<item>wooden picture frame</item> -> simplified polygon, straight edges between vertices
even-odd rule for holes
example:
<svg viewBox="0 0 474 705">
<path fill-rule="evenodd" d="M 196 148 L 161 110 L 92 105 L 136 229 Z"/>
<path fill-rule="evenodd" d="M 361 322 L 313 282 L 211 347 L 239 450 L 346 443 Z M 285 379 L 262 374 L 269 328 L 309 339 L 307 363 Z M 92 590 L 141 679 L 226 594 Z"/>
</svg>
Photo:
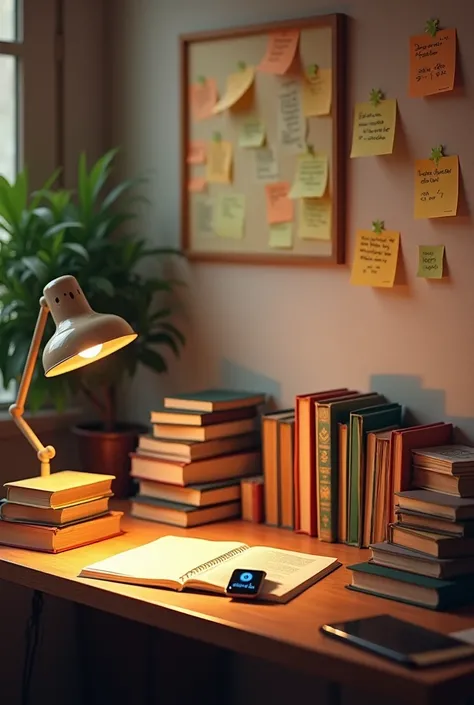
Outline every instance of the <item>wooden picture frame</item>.
<svg viewBox="0 0 474 705">
<path fill-rule="evenodd" d="M 346 198 L 346 76 L 345 66 L 346 17 L 340 13 L 323 16 L 180 36 L 181 77 L 181 246 L 188 258 L 193 261 L 272 265 L 299 265 L 306 266 L 343 264 L 345 260 Z M 200 74 L 216 79 L 220 96 L 224 92 L 226 76 L 234 71 L 237 63 L 248 59 L 255 65 L 258 61 L 257 54 L 263 58 L 269 34 L 284 30 L 299 30 L 300 38 L 301 65 L 308 62 L 308 51 L 312 61 L 319 66 L 318 51 L 322 57 L 321 66 L 330 62 L 332 98 L 329 115 L 307 118 L 308 143 L 316 135 L 314 150 L 327 152 L 329 167 L 328 193 L 331 201 L 330 240 L 302 240 L 293 232 L 292 250 L 271 250 L 267 233 L 268 227 L 264 215 L 265 191 L 262 184 L 253 183 L 247 166 L 233 170 L 234 181 L 227 185 L 209 184 L 207 193 L 190 193 L 189 188 L 190 178 L 202 175 L 203 166 L 188 164 L 188 154 L 192 142 L 198 140 L 208 145 L 216 128 L 213 124 L 217 116 L 201 121 L 192 120 L 190 99 L 191 85 L 197 81 Z M 245 200 L 247 217 L 245 235 L 239 240 L 219 237 L 211 233 L 208 220 L 206 236 L 201 236 L 203 213 L 211 213 L 215 197 L 223 187 L 228 193 L 246 191 Z M 231 116 L 225 116 L 223 139 L 232 141 L 235 155 L 237 127 L 230 138 L 225 131 L 235 118 Z M 284 152 L 281 161 L 287 170 L 281 179 L 288 182 L 293 178 L 287 166 L 288 157 Z M 257 79 L 278 81 L 286 77 L 257 73 Z M 317 141 L 323 133 L 327 149 L 321 148 Z M 266 108 L 270 103 L 265 96 L 258 105 Z M 269 120 L 273 119 L 273 107 L 269 108 Z M 278 155 L 279 146 L 270 143 Z M 275 97 L 275 115 L 279 104 Z M 304 80 L 302 72 L 298 80 Z"/>
</svg>

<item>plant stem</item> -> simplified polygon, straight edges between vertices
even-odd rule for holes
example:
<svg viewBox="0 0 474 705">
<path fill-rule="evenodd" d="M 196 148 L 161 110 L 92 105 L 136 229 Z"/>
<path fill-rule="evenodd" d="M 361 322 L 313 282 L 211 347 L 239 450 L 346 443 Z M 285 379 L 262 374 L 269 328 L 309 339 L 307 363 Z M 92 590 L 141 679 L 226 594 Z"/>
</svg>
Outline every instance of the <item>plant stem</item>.
<svg viewBox="0 0 474 705">
<path fill-rule="evenodd" d="M 93 394 L 90 390 L 85 384 L 81 383 L 80 387 L 81 391 L 97 410 L 102 418 L 105 414 L 105 407 L 95 394 Z"/>
</svg>

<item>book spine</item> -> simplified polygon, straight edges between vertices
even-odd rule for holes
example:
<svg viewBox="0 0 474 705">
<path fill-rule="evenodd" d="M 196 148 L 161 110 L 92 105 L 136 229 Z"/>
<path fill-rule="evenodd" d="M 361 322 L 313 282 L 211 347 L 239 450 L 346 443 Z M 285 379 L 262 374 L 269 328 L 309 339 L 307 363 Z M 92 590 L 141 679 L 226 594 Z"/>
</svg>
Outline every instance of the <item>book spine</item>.
<svg viewBox="0 0 474 705">
<path fill-rule="evenodd" d="M 317 497 L 318 535 L 321 540 L 328 542 L 334 542 L 337 538 L 337 514 L 334 499 L 337 495 L 337 481 L 334 475 L 332 466 L 331 439 L 331 404 L 316 403 L 315 423 L 316 427 L 317 447 L 316 469 L 317 475 Z"/>
<path fill-rule="evenodd" d="M 361 418 L 351 413 L 349 427 L 349 448 L 348 471 L 348 490 L 349 494 L 348 503 L 348 544 L 354 546 L 359 546 L 359 524 L 360 520 L 359 513 L 359 485 L 360 463 L 359 450 L 360 452 L 359 439 L 361 431 L 360 427 L 362 423 Z"/>
</svg>

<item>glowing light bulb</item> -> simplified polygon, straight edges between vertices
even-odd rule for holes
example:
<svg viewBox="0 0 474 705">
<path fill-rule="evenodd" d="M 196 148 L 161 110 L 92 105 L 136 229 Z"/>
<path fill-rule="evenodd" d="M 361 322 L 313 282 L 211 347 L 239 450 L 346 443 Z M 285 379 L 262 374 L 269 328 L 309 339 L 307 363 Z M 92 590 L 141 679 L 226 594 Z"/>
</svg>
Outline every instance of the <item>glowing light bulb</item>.
<svg viewBox="0 0 474 705">
<path fill-rule="evenodd" d="M 85 350 L 78 353 L 80 357 L 87 359 L 91 359 L 97 356 L 101 351 L 103 346 L 102 344 L 98 344 Z"/>
</svg>

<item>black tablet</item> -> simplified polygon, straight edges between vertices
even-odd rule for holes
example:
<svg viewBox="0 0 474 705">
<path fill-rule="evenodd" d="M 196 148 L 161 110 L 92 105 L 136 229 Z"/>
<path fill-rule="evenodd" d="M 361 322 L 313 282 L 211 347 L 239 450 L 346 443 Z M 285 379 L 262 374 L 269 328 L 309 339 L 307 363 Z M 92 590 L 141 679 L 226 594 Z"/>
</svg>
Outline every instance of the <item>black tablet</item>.
<svg viewBox="0 0 474 705">
<path fill-rule="evenodd" d="M 326 624 L 320 627 L 323 634 L 343 641 L 348 644 L 359 647 L 407 666 L 418 667 L 424 667 L 474 656 L 474 646 L 454 638 L 387 615 L 380 615 L 372 617 L 332 624 Z"/>
</svg>

